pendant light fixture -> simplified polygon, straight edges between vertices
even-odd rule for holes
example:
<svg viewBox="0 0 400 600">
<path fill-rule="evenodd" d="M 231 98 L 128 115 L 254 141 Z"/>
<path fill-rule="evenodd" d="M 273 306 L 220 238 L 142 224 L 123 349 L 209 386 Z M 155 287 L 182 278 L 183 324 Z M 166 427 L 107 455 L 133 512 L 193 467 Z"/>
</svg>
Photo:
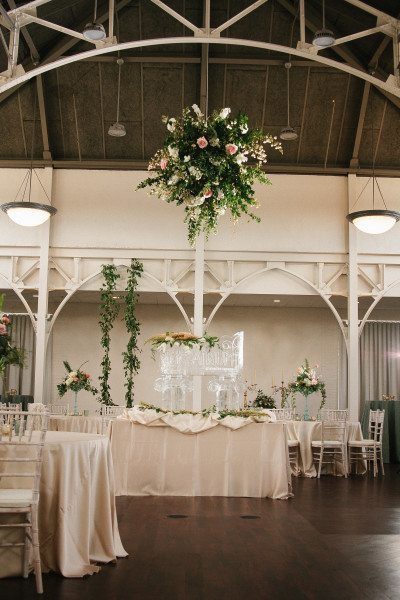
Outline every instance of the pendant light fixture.
<svg viewBox="0 0 400 600">
<path fill-rule="evenodd" d="M 287 125 L 281 130 L 280 135 L 280 139 L 287 141 L 293 141 L 297 139 L 298 135 L 294 129 L 290 125 L 290 76 L 289 74 L 291 66 L 290 61 L 285 63 L 287 86 Z"/>
<path fill-rule="evenodd" d="M 56 214 L 57 210 L 50 204 L 31 202 L 32 181 L 33 175 L 35 175 L 48 202 L 50 203 L 50 199 L 41 181 L 37 172 L 33 167 L 33 156 L 35 133 L 36 105 L 36 90 L 35 92 L 35 99 L 33 115 L 33 119 L 30 167 L 24 177 L 13 202 L 6 203 L 0 206 L 1 210 L 6 213 L 11 220 L 19 225 L 30 227 L 41 225 L 49 219 L 52 215 Z M 19 196 L 22 190 L 21 200 L 17 201 Z M 26 193 L 29 198 L 25 201 Z"/>
<path fill-rule="evenodd" d="M 326 28 L 325 23 L 325 0 L 322 0 L 322 29 L 315 32 L 314 37 L 312 42 L 314 46 L 320 49 L 331 47 L 336 41 L 334 33 L 330 30 Z"/>
<path fill-rule="evenodd" d="M 103 41 L 106 37 L 106 32 L 104 27 L 102 24 L 96 23 L 97 15 L 97 0 L 95 0 L 94 9 L 94 14 L 93 21 L 86 24 L 83 31 L 83 35 L 88 41 L 92 42 Z"/>
<path fill-rule="evenodd" d="M 118 80 L 117 103 L 117 117 L 116 122 L 109 127 L 108 134 L 113 137 L 122 137 L 126 135 L 126 131 L 125 126 L 121 123 L 119 121 L 120 96 L 121 72 L 121 68 L 124 62 L 122 58 L 118 58 L 117 62 L 118 66 Z"/>
<path fill-rule="evenodd" d="M 376 147 L 374 150 L 374 106 L 372 105 L 371 146 L 371 150 L 373 154 L 372 161 L 372 177 L 370 177 L 357 198 L 355 204 L 356 204 L 372 180 L 372 209 L 352 212 L 348 214 L 346 218 L 358 228 L 362 232 L 375 235 L 384 233 L 390 230 L 400 218 L 400 212 L 389 210 L 388 209 L 378 181 L 375 175 L 375 163 Z M 375 188 L 379 189 L 378 190 L 385 208 L 383 209 L 375 209 Z"/>
</svg>

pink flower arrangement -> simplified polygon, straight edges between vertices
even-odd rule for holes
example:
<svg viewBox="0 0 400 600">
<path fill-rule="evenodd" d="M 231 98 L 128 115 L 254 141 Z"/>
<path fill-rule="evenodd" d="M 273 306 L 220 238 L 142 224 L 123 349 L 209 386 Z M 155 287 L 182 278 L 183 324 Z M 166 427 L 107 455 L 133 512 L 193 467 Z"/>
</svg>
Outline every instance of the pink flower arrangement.
<svg viewBox="0 0 400 600">
<path fill-rule="evenodd" d="M 5 324 L 4 323 L 0 323 L 0 335 L 7 335 L 7 328 Z"/>
<path fill-rule="evenodd" d="M 161 170 L 165 170 L 167 167 L 168 163 L 168 159 L 164 158 L 163 157 L 160 161 L 160 166 Z"/>
<path fill-rule="evenodd" d="M 203 136 L 197 139 L 197 144 L 199 148 L 203 149 L 207 147 L 208 146 L 208 142 L 206 138 Z"/>
<path fill-rule="evenodd" d="M 9 325 L 11 322 L 8 316 L 9 315 L 3 315 L 2 319 L 2 323 L 6 324 L 4 325 Z"/>
<path fill-rule="evenodd" d="M 228 154 L 233 155 L 238 151 L 238 147 L 237 145 L 232 143 L 227 143 L 229 144 L 226 144 L 225 148 Z"/>
</svg>

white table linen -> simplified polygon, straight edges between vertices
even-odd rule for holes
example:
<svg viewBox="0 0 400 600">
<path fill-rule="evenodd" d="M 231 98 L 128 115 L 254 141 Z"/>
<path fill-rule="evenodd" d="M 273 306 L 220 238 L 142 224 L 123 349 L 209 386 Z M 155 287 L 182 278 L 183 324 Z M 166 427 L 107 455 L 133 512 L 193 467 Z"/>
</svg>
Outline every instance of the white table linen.
<svg viewBox="0 0 400 600">
<path fill-rule="evenodd" d="M 121 543 L 118 527 L 115 503 L 113 467 L 108 437 L 98 435 L 66 432 L 48 432 L 44 446 L 39 508 L 39 525 L 40 549 L 43 571 L 56 571 L 67 577 L 80 577 L 100 571 L 95 562 L 106 563 L 127 555 Z M 21 576 L 21 548 L 0 548 L 0 577 Z M 3 539 L 17 533 L 2 529 L 0 533 Z M 21 478 L 14 482 L 15 487 L 23 487 L 25 481 Z M 9 487 L 10 478 L 6 483 L 0 481 L 0 487 Z M 10 448 L 0 447 L 0 452 L 10 452 Z"/>
<path fill-rule="evenodd" d="M 300 458 L 299 471 L 293 474 L 297 475 L 301 474 L 307 477 L 316 477 L 317 473 L 313 460 L 312 449 L 312 441 L 321 440 L 321 423 L 318 421 L 286 421 L 288 439 L 300 441 Z M 361 424 L 358 422 L 347 422 L 347 440 L 362 440 L 362 435 Z M 358 468 L 359 473 L 365 471 L 364 465 L 360 464 Z M 341 467 L 338 464 L 337 474 L 343 474 Z"/>
<path fill-rule="evenodd" d="M 286 426 L 282 423 L 251 423 L 235 431 L 220 424 L 200 433 L 184 434 L 170 426 L 148 426 L 135 423 L 125 419 L 116 419 L 111 423 L 110 434 L 117 495 L 213 496 L 264 497 L 285 499 L 291 496 L 291 479 L 288 457 Z"/>
<path fill-rule="evenodd" d="M 48 431 L 61 431 L 85 433 L 102 434 L 102 417 L 98 416 L 53 415 L 49 417 Z"/>
</svg>

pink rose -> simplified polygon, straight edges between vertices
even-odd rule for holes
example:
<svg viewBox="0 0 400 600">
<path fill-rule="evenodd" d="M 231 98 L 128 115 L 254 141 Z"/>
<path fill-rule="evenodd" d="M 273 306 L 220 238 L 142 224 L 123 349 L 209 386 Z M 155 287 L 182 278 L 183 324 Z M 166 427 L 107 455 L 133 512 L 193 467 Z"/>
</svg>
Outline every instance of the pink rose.
<svg viewBox="0 0 400 600">
<path fill-rule="evenodd" d="M 210 189 L 206 190 L 203 194 L 204 198 L 208 198 L 212 196 L 213 194 L 213 193 Z"/>
<path fill-rule="evenodd" d="M 233 155 L 238 151 L 238 146 L 232 143 L 229 143 L 228 145 L 227 143 L 225 147 L 228 154 Z"/>
<path fill-rule="evenodd" d="M 3 315 L 2 320 L 2 322 L 6 325 L 10 324 L 10 320 L 8 316 L 7 315 Z"/>
<path fill-rule="evenodd" d="M 316 385 L 318 383 L 316 379 L 312 379 L 311 382 L 312 385 Z"/>
<path fill-rule="evenodd" d="M 7 328 L 5 324 L 1 323 L 0 324 L 0 335 L 7 335 Z"/>
<path fill-rule="evenodd" d="M 204 136 L 197 139 L 197 145 L 202 149 L 206 148 L 208 146 L 208 142 L 206 138 Z"/>
<path fill-rule="evenodd" d="M 160 161 L 160 166 L 161 170 L 165 170 L 166 169 L 168 164 L 168 160 L 166 158 L 162 158 Z"/>
</svg>

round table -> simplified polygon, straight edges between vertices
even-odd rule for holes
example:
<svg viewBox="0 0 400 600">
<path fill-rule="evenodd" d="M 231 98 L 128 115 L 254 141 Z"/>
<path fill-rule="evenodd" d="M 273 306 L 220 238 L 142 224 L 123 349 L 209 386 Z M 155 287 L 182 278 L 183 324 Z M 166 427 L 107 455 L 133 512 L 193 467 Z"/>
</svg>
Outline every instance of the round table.
<svg viewBox="0 0 400 600">
<path fill-rule="evenodd" d="M 321 439 L 321 422 L 317 421 L 286 421 L 288 439 L 300 441 L 300 457 L 299 472 L 293 474 L 301 474 L 307 477 L 316 477 L 316 470 L 314 465 L 311 445 L 312 441 Z M 361 426 L 359 422 L 347 422 L 347 440 L 362 440 L 362 435 Z M 361 460 L 356 472 L 362 473 L 365 472 L 365 464 Z M 338 474 L 342 474 L 342 472 L 338 468 Z"/>
<path fill-rule="evenodd" d="M 40 488 L 39 519 L 40 551 L 43 571 L 56 571 L 67 577 L 80 577 L 97 572 L 100 568 L 93 563 L 106 563 L 126 555 L 120 539 L 115 505 L 113 465 L 108 437 L 91 434 L 51 431 L 47 433 L 43 453 L 43 462 Z M 20 548 L 0 548 L 0 577 L 15 576 L 21 575 L 22 564 Z M 7 529 L 0 529 L 1 540 L 15 538 L 19 531 Z M 13 446 L 2 445 L 0 449 L 2 453 L 12 452 Z M 12 485 L 23 487 L 23 478 L 16 478 Z M 3 487 L 11 485 L 9 478 L 6 484 L 4 479 Z M 15 518 L 4 515 L 2 519 Z"/>
<path fill-rule="evenodd" d="M 49 417 L 48 431 L 63 431 L 85 433 L 89 433 L 102 434 L 103 421 L 101 416 L 93 416 L 53 415 Z"/>
</svg>

